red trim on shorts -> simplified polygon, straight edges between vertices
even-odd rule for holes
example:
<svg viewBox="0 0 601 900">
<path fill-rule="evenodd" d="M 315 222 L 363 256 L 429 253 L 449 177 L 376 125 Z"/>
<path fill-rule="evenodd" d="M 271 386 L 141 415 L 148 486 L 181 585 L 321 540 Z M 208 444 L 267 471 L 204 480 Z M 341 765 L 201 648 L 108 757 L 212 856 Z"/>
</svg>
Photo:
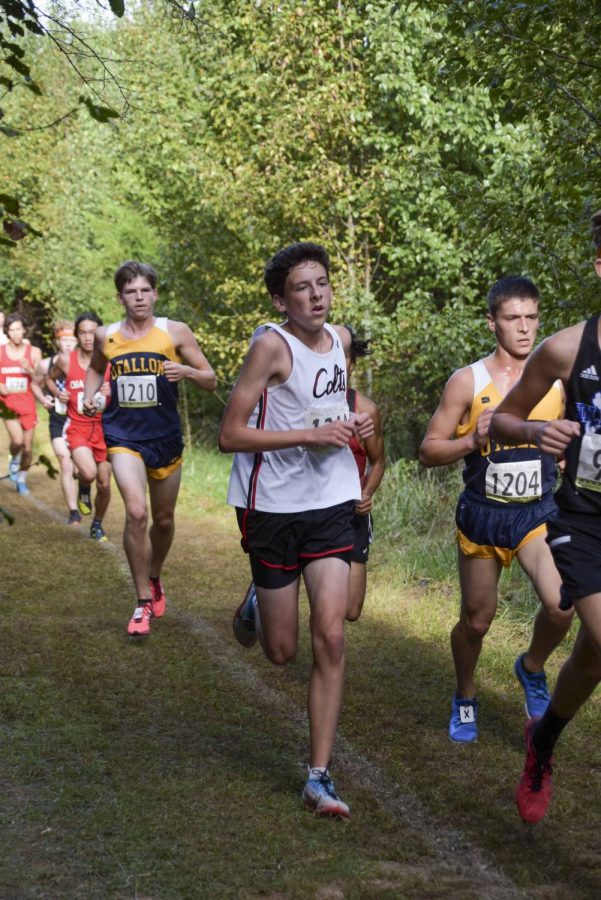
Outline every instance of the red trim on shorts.
<svg viewBox="0 0 601 900">
<path fill-rule="evenodd" d="M 338 548 L 320 553 L 300 553 L 298 558 L 312 558 L 310 559 L 329 556 L 338 553 L 342 552 L 346 552 L 353 549 L 354 543 L 344 547 Z"/>
<path fill-rule="evenodd" d="M 246 529 L 247 521 L 249 510 L 245 509 L 243 514 L 241 527 L 242 535 L 245 544 L 247 544 L 247 533 Z"/>
<path fill-rule="evenodd" d="M 292 571 L 300 567 L 299 563 L 292 565 L 288 566 L 276 564 L 271 563 L 259 557 L 255 557 L 261 564 L 269 568 L 273 569 L 277 569 L 287 571 Z"/>
</svg>

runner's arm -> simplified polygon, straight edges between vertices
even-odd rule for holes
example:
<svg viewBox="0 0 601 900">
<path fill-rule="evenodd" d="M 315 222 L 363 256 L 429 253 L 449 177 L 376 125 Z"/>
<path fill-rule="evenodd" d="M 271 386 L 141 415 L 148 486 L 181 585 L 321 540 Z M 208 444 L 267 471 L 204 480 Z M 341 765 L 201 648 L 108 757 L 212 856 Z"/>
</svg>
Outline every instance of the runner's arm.
<svg viewBox="0 0 601 900">
<path fill-rule="evenodd" d="M 458 461 L 477 448 L 484 445 L 487 439 L 488 427 L 491 412 L 488 411 L 479 416 L 477 430 L 460 438 L 453 438 L 455 430 L 469 410 L 473 399 L 473 375 L 470 368 L 466 367 L 455 372 L 448 381 L 444 389 L 440 403 L 431 419 L 420 448 L 419 458 L 421 463 L 427 467 L 447 465 Z"/>
<path fill-rule="evenodd" d="M 385 451 L 381 418 L 378 408 L 375 403 L 357 392 L 357 410 L 361 413 L 365 413 L 369 415 L 373 423 L 374 429 L 373 435 L 365 440 L 365 446 L 369 467 L 362 485 L 361 501 L 355 505 L 357 514 L 368 514 L 372 508 L 372 496 L 380 485 L 385 469 Z"/>
<path fill-rule="evenodd" d="M 106 336 L 106 327 L 98 327 L 94 334 L 94 343 L 91 360 L 87 370 L 84 385 L 83 410 L 84 414 L 93 417 L 99 412 L 95 404 L 94 397 L 101 387 L 103 383 L 108 361 L 101 349 L 103 347 Z"/>
<path fill-rule="evenodd" d="M 169 321 L 168 327 L 178 353 L 184 362 L 183 364 L 167 360 L 164 364 L 164 373 L 168 380 L 175 382 L 184 379 L 191 382 L 201 389 L 211 392 L 216 389 L 216 376 L 208 361 L 202 352 L 190 328 L 185 323 Z"/>
<path fill-rule="evenodd" d="M 52 407 L 54 403 L 54 398 L 43 392 L 43 388 L 45 385 L 47 371 L 44 371 L 45 365 L 49 360 L 42 359 L 40 353 L 40 358 L 35 365 L 32 374 L 32 391 L 34 383 L 39 388 L 41 399 L 38 397 L 43 406 L 48 409 Z"/>
<path fill-rule="evenodd" d="M 343 447 L 348 443 L 354 432 L 354 426 L 348 422 L 337 421 L 317 428 L 293 429 L 282 431 L 267 430 L 249 427 L 247 423 L 263 392 L 270 383 L 282 383 L 290 374 L 290 355 L 286 344 L 276 333 L 266 332 L 254 341 L 250 348 L 235 385 L 230 395 L 221 423 L 219 435 L 219 447 L 222 452 L 257 452 L 284 449 L 299 446 L 327 446 Z"/>
<path fill-rule="evenodd" d="M 534 444 L 543 451 L 558 457 L 562 456 L 572 439 L 581 433 L 579 423 L 565 419 L 553 420 L 549 422 L 528 421 L 528 415 L 549 390 L 558 377 L 566 383 L 573 365 L 577 348 L 572 347 L 566 332 L 560 332 L 542 343 L 527 361 L 520 380 L 507 395 L 494 413 L 490 432 L 497 440 L 514 445 L 525 443 Z"/>
<path fill-rule="evenodd" d="M 46 406 L 46 397 L 43 391 L 35 377 L 36 368 L 41 364 L 42 356 L 41 351 L 36 347 L 32 347 L 31 355 L 32 361 L 32 367 L 31 374 L 32 378 L 30 386 L 32 392 L 35 398 L 41 405 Z"/>
<path fill-rule="evenodd" d="M 46 386 L 54 398 L 58 398 L 62 403 L 67 403 L 69 398 L 69 392 L 65 389 L 60 390 L 56 384 L 57 380 L 65 380 L 68 370 L 68 356 L 65 354 L 58 354 L 55 358 L 54 363 L 45 377 Z"/>
</svg>

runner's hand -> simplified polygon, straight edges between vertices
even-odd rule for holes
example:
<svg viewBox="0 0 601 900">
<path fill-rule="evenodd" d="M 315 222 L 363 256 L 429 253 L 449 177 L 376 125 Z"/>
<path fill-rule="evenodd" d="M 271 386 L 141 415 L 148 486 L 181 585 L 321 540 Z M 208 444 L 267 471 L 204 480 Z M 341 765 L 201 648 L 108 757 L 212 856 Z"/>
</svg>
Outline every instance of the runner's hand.
<svg viewBox="0 0 601 900">
<path fill-rule="evenodd" d="M 83 400 L 82 406 L 82 410 L 84 415 L 89 417 L 93 417 L 97 415 L 98 409 L 96 405 L 95 398 L 88 398 Z"/>
<path fill-rule="evenodd" d="M 359 515 L 366 515 L 370 513 L 372 508 L 372 497 L 364 492 L 362 493 L 361 501 L 355 505 L 355 512 Z"/>
<path fill-rule="evenodd" d="M 535 442 L 541 451 L 546 452 L 557 457 L 562 457 L 573 438 L 579 436 L 581 431 L 579 423 L 569 420 L 552 420 L 548 422 L 541 423 L 535 434 Z"/>
<path fill-rule="evenodd" d="M 479 448 L 483 447 L 487 444 L 492 415 L 496 407 L 490 407 L 483 411 L 478 418 L 473 436 L 474 440 L 475 446 Z"/>
<path fill-rule="evenodd" d="M 164 373 L 169 382 L 175 382 L 179 381 L 185 378 L 190 367 L 179 363 L 168 360 L 164 364 Z"/>
<path fill-rule="evenodd" d="M 358 437 L 362 440 L 364 440 L 370 437 L 374 434 L 374 427 L 373 422 L 368 413 L 355 414 L 351 413 L 351 422 Z"/>
<path fill-rule="evenodd" d="M 353 425 L 349 422 L 345 422 L 338 420 L 308 431 L 309 437 L 304 443 L 307 447 L 336 447 L 341 448 L 348 444 L 354 433 Z"/>
</svg>

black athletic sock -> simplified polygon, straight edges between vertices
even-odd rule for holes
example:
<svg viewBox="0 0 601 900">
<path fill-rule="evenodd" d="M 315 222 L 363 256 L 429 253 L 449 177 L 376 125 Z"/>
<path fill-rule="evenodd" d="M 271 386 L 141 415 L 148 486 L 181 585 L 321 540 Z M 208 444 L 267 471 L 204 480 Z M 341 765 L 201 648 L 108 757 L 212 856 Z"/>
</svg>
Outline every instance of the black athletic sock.
<svg viewBox="0 0 601 900">
<path fill-rule="evenodd" d="M 566 719 L 558 716 L 549 705 L 541 720 L 537 724 L 532 733 L 532 744 L 538 755 L 548 759 L 552 756 L 555 745 L 563 730 L 570 721 L 572 717 Z"/>
</svg>

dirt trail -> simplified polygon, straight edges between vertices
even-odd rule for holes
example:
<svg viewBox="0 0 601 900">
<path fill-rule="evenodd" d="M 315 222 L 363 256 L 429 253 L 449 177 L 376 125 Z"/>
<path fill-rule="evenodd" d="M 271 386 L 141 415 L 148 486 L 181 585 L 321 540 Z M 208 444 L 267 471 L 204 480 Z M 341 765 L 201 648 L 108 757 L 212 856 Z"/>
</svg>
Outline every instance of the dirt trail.
<svg viewBox="0 0 601 900">
<path fill-rule="evenodd" d="M 222 719 L 213 726 L 228 732 L 225 707 L 232 701 L 244 707 L 243 716 L 252 716 L 253 727 L 218 745 L 227 757 L 237 754 L 241 743 L 260 759 L 277 747 L 284 774 L 278 777 L 279 817 L 290 815 L 288 827 L 296 827 L 301 814 L 304 831 L 314 820 L 300 810 L 296 790 L 302 783 L 302 762 L 308 736 L 303 694 L 308 663 L 306 648 L 295 671 L 273 671 L 256 650 L 246 653 L 230 638 L 231 613 L 248 577 L 231 513 L 215 508 L 192 516 L 178 516 L 176 540 L 164 574 L 170 599 L 167 618 L 154 626 L 151 636 L 135 649 L 154 656 L 154 664 L 176 666 L 184 645 L 201 647 L 204 663 L 197 659 L 196 674 L 200 683 L 217 677 L 224 702 Z M 259 876 L 242 891 L 232 884 L 212 888 L 215 896 L 305 896 L 328 897 L 361 896 L 512 898 L 526 896 L 563 896 L 562 891 L 522 891 L 491 857 L 460 829 L 433 815 L 418 795 L 383 769 L 381 753 L 366 755 L 346 736 L 343 724 L 335 755 L 336 773 L 353 807 L 354 818 L 345 830 L 337 823 L 314 823 L 323 838 L 325 827 L 335 829 L 337 852 L 361 861 L 361 880 L 320 871 L 301 888 L 274 877 L 267 891 Z M 41 541 L 50 521 L 58 543 L 64 542 L 70 556 L 81 555 L 113 573 L 112 596 L 117 582 L 122 601 L 111 600 L 111 641 L 121 640 L 133 604 L 126 564 L 120 543 L 123 522 L 122 503 L 116 491 L 105 522 L 109 543 L 97 546 L 87 536 L 87 526 L 67 529 L 59 486 L 36 467 L 30 475 L 31 497 L 17 498 L 10 482 L 0 481 L 0 504 L 16 513 L 18 527 L 32 544 Z M 248 813 L 255 831 L 268 833 L 274 825 L 271 803 L 262 817 L 259 807 Z M 178 896 L 181 889 L 169 884 L 150 896 Z M 226 832 L 213 838 L 229 854 L 232 835 Z M 38 559 L 44 548 L 31 546 L 32 559 Z M 291 774 L 298 784 L 283 786 Z M 0 459 L 5 457 L 1 435 Z M 291 866 L 284 858 L 278 866 Z M 274 745 L 267 751 L 266 740 Z"/>
</svg>

